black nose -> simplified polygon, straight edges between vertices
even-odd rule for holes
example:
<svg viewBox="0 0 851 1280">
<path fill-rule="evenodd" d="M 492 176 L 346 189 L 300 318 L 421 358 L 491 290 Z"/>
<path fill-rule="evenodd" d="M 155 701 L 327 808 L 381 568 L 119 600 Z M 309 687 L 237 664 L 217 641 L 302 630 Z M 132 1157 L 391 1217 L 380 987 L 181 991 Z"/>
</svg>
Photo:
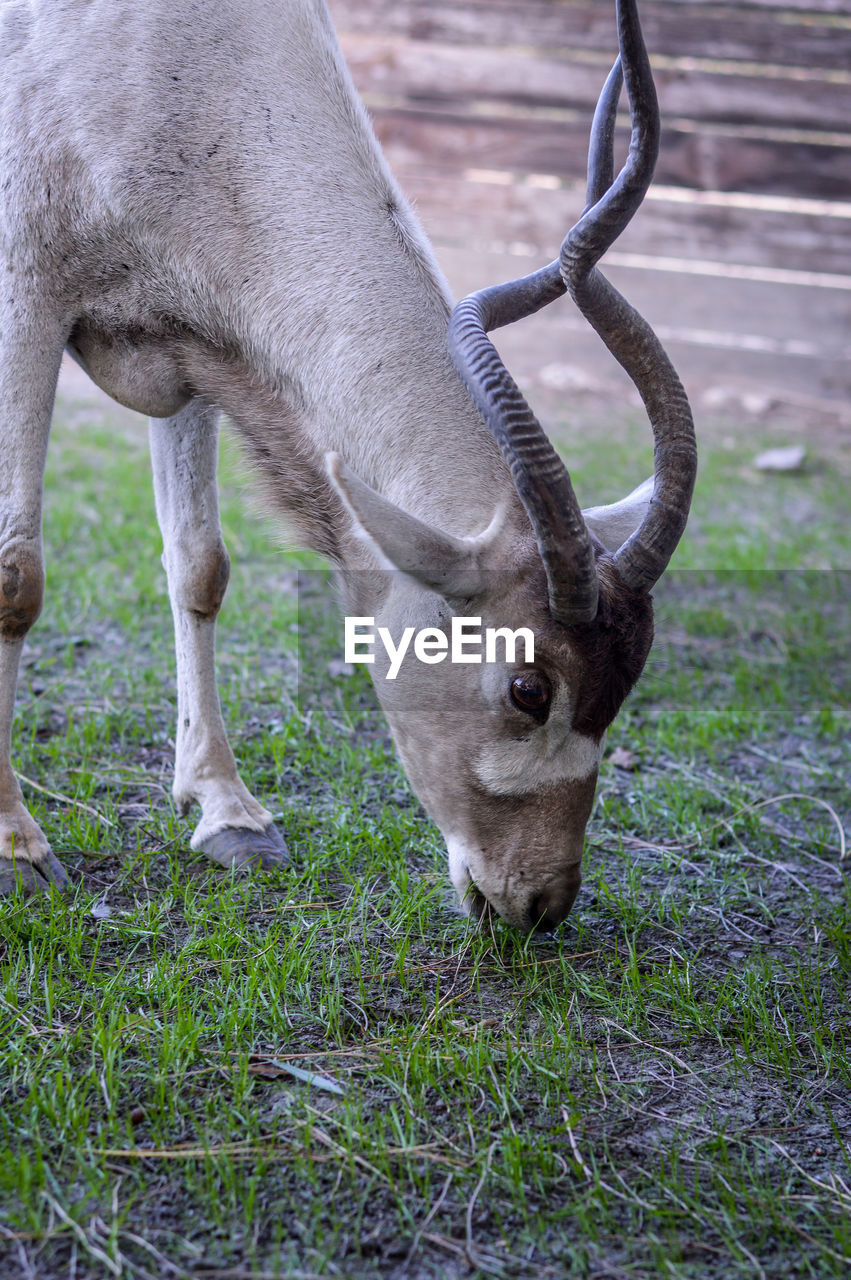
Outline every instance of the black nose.
<svg viewBox="0 0 851 1280">
<path fill-rule="evenodd" d="M 572 869 L 567 874 L 554 880 L 538 895 L 533 900 L 529 911 L 531 928 L 539 932 L 551 932 L 568 916 L 581 884 L 581 872 L 577 869 Z"/>
</svg>

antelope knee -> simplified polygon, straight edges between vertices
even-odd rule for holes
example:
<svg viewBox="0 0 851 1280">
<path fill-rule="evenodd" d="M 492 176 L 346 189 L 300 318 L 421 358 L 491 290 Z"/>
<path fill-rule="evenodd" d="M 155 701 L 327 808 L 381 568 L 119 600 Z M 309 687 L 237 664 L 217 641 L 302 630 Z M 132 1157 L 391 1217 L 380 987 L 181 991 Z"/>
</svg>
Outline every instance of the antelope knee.
<svg viewBox="0 0 851 1280">
<path fill-rule="evenodd" d="M 44 566 L 40 551 L 27 546 L 11 544 L 0 550 L 0 639 L 7 641 L 19 640 L 25 635 L 40 614 L 44 590 Z"/>
<path fill-rule="evenodd" d="M 173 574 L 175 600 L 179 608 L 207 620 L 214 620 L 219 611 L 228 585 L 230 570 L 229 557 L 223 543 L 219 542 L 202 548 L 196 548 L 180 557 Z"/>
</svg>

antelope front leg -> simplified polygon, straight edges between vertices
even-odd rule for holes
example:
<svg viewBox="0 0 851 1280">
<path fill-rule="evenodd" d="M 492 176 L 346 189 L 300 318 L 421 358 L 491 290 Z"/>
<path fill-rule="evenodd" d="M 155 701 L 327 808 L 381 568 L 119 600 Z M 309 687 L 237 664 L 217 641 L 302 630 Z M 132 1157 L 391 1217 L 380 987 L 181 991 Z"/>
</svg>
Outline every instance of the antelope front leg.
<svg viewBox="0 0 851 1280">
<path fill-rule="evenodd" d="M 3 609 L 0 605 L 0 896 L 20 890 L 27 892 L 44 889 L 51 884 L 60 889 L 69 885 L 68 875 L 49 847 L 47 839 L 24 805 L 22 794 L 11 764 L 11 733 L 18 668 L 23 639 L 9 641 L 3 633 Z M 0 584 L 7 571 L 8 562 L 0 566 Z M 0 585 L 0 601 L 6 594 Z"/>
<path fill-rule="evenodd" d="M 68 876 L 50 849 L 46 837 L 27 810 L 11 762 L 11 736 L 19 661 L 26 634 L 41 610 L 44 580 L 41 522 L 44 465 L 56 382 L 64 342 L 58 327 L 20 300 L 17 306 L 8 306 L 4 295 L 0 300 L 0 529 L 0 894 L 46 888 L 49 883 L 63 889 L 68 883 Z"/>
<path fill-rule="evenodd" d="M 175 628 L 178 704 L 174 792 L 175 803 L 185 813 L 193 802 L 201 804 L 201 818 L 190 844 L 224 867 L 258 866 L 269 870 L 289 863 L 286 847 L 267 810 L 248 791 L 239 776 L 222 718 L 215 671 L 215 622 L 228 583 L 229 563 L 219 524 L 216 476 L 218 413 L 196 400 L 170 419 L 150 419 L 150 433 L 157 515 L 164 541 L 164 561 Z"/>
</svg>

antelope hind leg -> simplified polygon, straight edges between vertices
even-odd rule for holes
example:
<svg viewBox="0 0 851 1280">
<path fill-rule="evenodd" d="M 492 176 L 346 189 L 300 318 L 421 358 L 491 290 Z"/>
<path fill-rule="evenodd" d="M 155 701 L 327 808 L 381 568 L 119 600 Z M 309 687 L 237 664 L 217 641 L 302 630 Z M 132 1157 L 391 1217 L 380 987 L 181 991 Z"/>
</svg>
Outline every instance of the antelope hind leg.
<svg viewBox="0 0 851 1280">
<path fill-rule="evenodd" d="M 164 546 L 163 558 L 174 620 L 178 694 L 174 797 L 178 808 L 185 813 L 195 801 L 201 805 L 201 818 L 190 844 L 221 866 L 238 870 L 279 868 L 290 862 L 285 843 L 274 826 L 271 814 L 252 796 L 240 778 L 226 734 L 216 682 L 215 659 L 215 624 L 229 578 L 229 563 L 219 524 L 216 476 L 218 413 L 197 399 L 169 419 L 151 419 L 150 432 L 156 505 Z"/>
</svg>

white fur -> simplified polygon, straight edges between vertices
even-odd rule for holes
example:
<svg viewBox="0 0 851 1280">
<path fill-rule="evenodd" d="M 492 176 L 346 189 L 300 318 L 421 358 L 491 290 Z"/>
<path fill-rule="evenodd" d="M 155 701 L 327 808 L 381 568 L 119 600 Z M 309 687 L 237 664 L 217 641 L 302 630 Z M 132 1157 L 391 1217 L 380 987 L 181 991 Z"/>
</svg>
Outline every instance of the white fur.
<svg viewBox="0 0 851 1280">
<path fill-rule="evenodd" d="M 254 799 L 239 777 L 222 718 L 215 673 L 215 612 L 206 600 L 194 599 L 195 584 L 203 580 L 220 565 L 227 574 L 227 560 L 221 537 L 216 487 L 217 413 L 194 401 L 171 420 L 151 419 L 150 430 L 156 509 L 164 543 L 163 556 L 175 626 L 178 709 L 173 794 L 178 808 L 185 813 L 193 802 L 201 804 L 202 818 L 192 837 L 192 848 L 199 848 L 203 841 L 229 827 L 265 831 L 273 816 Z"/>
<path fill-rule="evenodd" d="M 583 510 L 584 521 L 608 551 L 616 551 L 640 525 L 648 512 L 652 500 L 655 483 L 654 477 L 650 477 L 619 502 L 603 506 Z"/>
<path fill-rule="evenodd" d="M 557 750 L 541 754 L 539 735 L 532 735 L 527 739 L 511 739 L 488 743 L 482 749 L 474 765 L 475 772 L 484 787 L 494 795 L 509 796 L 521 796 L 543 791 L 562 783 L 586 780 L 598 771 L 602 757 L 603 743 L 587 736 L 572 732 L 558 744 Z"/>
</svg>

